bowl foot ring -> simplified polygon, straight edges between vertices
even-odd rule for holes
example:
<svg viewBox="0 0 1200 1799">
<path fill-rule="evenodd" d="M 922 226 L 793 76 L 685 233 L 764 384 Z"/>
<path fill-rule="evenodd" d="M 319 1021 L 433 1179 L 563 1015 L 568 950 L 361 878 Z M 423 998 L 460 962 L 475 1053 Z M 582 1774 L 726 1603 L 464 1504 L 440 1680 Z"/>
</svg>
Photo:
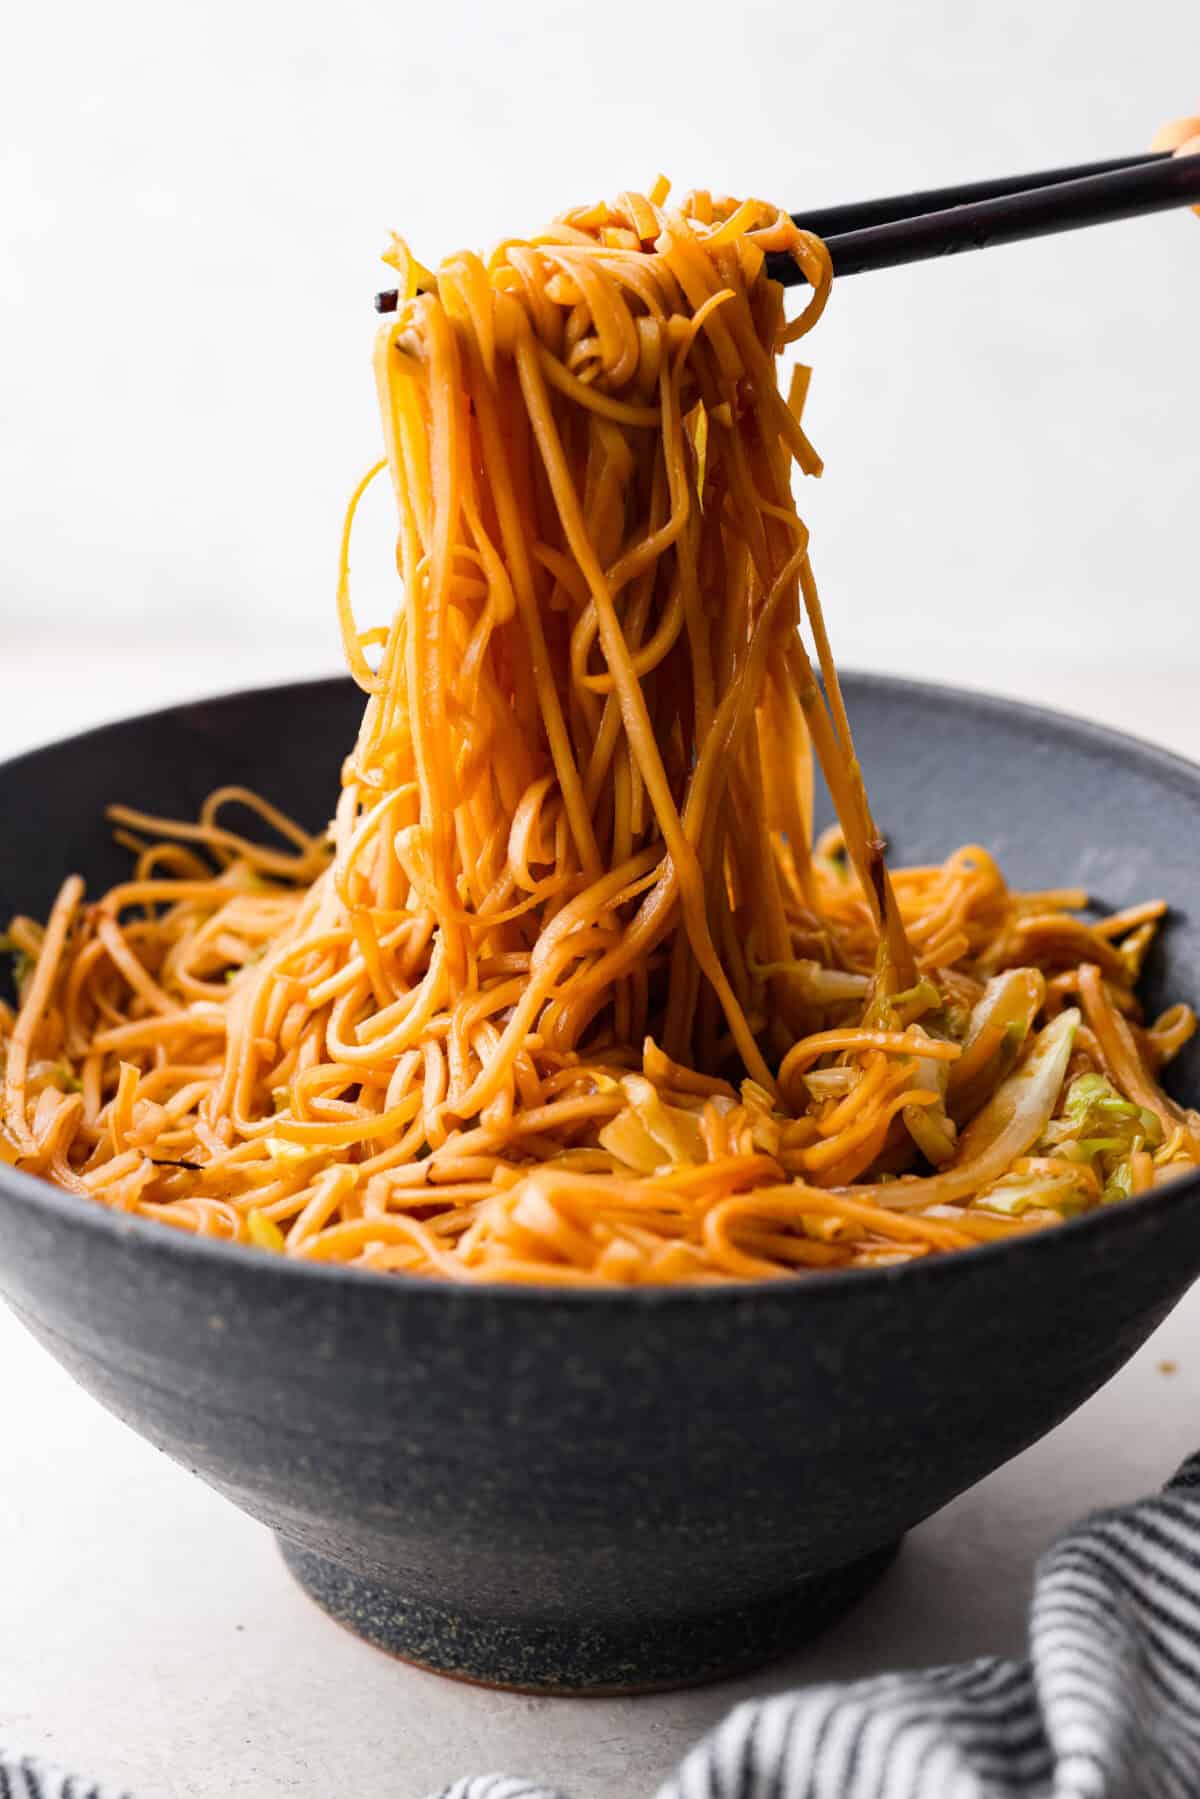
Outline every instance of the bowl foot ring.
<svg viewBox="0 0 1200 1799">
<path fill-rule="evenodd" d="M 495 1688 L 543 1694 L 612 1696 L 692 1686 L 735 1675 L 800 1647 L 850 1610 L 883 1575 L 900 1545 L 895 1541 L 849 1564 L 807 1578 L 783 1592 L 747 1606 L 709 1613 L 614 1624 L 498 1617 L 457 1612 L 412 1599 L 388 1585 L 365 1577 L 281 1537 L 283 1560 L 303 1589 L 325 1612 L 360 1639 L 431 1672 Z"/>
</svg>

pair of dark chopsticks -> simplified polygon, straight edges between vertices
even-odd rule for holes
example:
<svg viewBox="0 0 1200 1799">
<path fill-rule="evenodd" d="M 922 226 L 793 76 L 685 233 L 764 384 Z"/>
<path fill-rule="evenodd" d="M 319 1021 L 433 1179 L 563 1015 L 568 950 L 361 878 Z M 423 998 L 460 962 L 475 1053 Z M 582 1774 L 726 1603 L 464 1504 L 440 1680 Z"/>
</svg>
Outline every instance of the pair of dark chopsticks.
<svg viewBox="0 0 1200 1799">
<path fill-rule="evenodd" d="M 795 223 L 820 235 L 830 249 L 835 276 L 843 276 L 1041 236 L 1200 202 L 1200 154 L 1181 157 L 1153 153 L 792 214 Z M 767 260 L 770 274 L 784 285 L 801 285 L 805 278 L 790 257 L 772 254 Z M 398 297 L 395 289 L 376 294 L 375 307 L 381 313 L 396 311 Z"/>
</svg>

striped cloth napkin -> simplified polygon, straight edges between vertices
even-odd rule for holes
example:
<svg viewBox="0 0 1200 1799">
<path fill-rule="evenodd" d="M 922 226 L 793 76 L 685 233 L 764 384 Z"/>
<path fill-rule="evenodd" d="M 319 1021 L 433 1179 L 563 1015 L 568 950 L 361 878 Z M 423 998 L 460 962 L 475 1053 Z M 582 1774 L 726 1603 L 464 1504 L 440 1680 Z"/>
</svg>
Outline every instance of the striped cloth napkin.
<svg viewBox="0 0 1200 1799">
<path fill-rule="evenodd" d="M 1035 1578 L 1028 1661 L 985 1659 L 965 1665 L 815 1687 L 739 1706 L 697 1744 L 660 1789 L 656 1799 L 1200 1799 L 1200 1452 L 1187 1461 L 1161 1495 L 1093 1516 L 1065 1534 L 1040 1560 Z M 528 1780 L 494 1775 L 458 1780 L 435 1799 L 567 1799 L 561 1792 Z"/>
<path fill-rule="evenodd" d="M 39 1759 L 9 1751 L 0 1743 L 0 1799 L 133 1799 L 129 1793 L 111 1786 L 89 1781 L 70 1774 Z"/>
<path fill-rule="evenodd" d="M 1092 1516 L 1059 1539 L 1038 1564 L 1030 1622 L 1029 1660 L 986 1659 L 960 1666 L 816 1687 L 739 1706 L 690 1752 L 661 1788 L 656 1799 L 1200 1799 L 1200 1459 L 1197 1452 L 1158 1496 Z M 132 1799 L 129 1795 L 0 1749 L 0 1799 Z M 563 1793 L 527 1779 L 497 1775 L 460 1779 L 434 1799 L 567 1799 Z"/>
</svg>

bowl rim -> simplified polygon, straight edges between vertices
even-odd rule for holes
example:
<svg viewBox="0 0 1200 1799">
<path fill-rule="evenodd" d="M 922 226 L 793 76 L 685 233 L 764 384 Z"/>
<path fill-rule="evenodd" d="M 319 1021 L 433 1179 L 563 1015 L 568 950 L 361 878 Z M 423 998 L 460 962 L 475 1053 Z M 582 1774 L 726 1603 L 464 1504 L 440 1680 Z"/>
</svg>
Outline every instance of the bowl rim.
<svg viewBox="0 0 1200 1799">
<path fill-rule="evenodd" d="M 1085 1235 L 1119 1240 L 1152 1210 L 1169 1216 L 1200 1200 L 1200 1168 L 1157 1189 L 1043 1229 L 904 1264 L 825 1270 L 811 1276 L 722 1283 L 595 1287 L 475 1280 L 458 1282 L 396 1272 L 385 1274 L 347 1264 L 291 1257 L 185 1231 L 109 1208 L 0 1162 L 0 1201 L 81 1229 L 114 1249 L 133 1244 L 173 1261 L 199 1260 L 214 1269 L 284 1282 L 317 1282 L 327 1287 L 395 1294 L 397 1303 L 416 1294 L 459 1300 L 475 1295 L 506 1304 L 593 1306 L 655 1311 L 667 1307 L 745 1303 L 769 1298 L 797 1305 L 863 1288 L 942 1281 L 1002 1259 L 1041 1253 Z M 964 709 L 1007 721 L 1018 720 L 1048 736 L 1133 763 L 1186 792 L 1200 805 L 1200 765 L 1139 737 L 1058 710 L 968 687 L 846 668 L 840 679 L 860 692 L 915 697 L 926 703 L 952 702 Z M 101 736 L 213 706 L 233 706 L 272 694 L 353 685 L 345 673 L 244 687 L 125 716 L 23 751 L 0 762 L 0 778 L 42 754 L 70 745 L 82 750 Z"/>
</svg>

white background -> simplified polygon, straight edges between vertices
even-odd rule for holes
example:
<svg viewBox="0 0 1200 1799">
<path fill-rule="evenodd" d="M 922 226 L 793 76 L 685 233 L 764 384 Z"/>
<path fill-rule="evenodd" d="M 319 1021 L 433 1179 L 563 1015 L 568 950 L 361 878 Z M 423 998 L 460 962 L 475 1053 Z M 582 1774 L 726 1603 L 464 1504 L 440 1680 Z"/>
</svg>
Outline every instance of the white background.
<svg viewBox="0 0 1200 1799">
<path fill-rule="evenodd" d="M 88 645 L 94 715 L 199 689 L 338 665 L 331 585 L 342 502 L 378 446 L 369 356 L 386 229 L 401 229 L 424 259 L 543 223 L 558 208 L 669 173 L 681 184 L 759 193 L 796 207 L 1142 149 L 1159 122 L 1200 104 L 1200 15 L 1192 0 L 838 0 L 523 5 L 521 0 L 205 0 L 62 0 L 24 8 L 7 32 L 0 81 L 0 656 L 47 675 Z M 802 496 L 843 661 L 1035 689 L 1043 667 L 1147 677 L 1200 664 L 1197 477 L 1200 466 L 1200 221 L 1178 214 L 844 282 L 810 345 L 816 367 L 807 420 L 828 469 Z M 386 490 L 378 488 L 355 564 L 363 612 L 381 616 L 389 599 Z"/>
<path fill-rule="evenodd" d="M 679 182 L 816 204 L 1140 149 L 1159 122 L 1200 102 L 1200 18 L 1193 0 L 949 0 L 659 5 L 403 4 L 61 2 L 25 8 L 5 29 L 0 95 L 0 755 L 100 718 L 186 695 L 339 666 L 331 593 L 342 502 L 378 444 L 369 367 L 377 251 L 394 225 L 424 258 L 538 225 L 561 206 L 670 173 Z M 829 469 L 802 497 L 842 660 L 1026 693 L 1199 752 L 1200 221 L 1174 215 L 844 283 L 810 345 L 816 368 L 807 421 Z M 329 1626 L 297 1595 L 258 1529 L 98 1412 L 7 1318 L 0 1317 L 0 1740 L 12 1738 L 152 1795 L 412 1799 L 464 1770 L 504 1764 L 569 1781 L 576 1799 L 637 1799 L 735 1694 L 589 1704 L 492 1697 L 396 1667 Z M 1039 1546 L 1084 1507 L 1153 1486 L 1196 1441 L 1197 1294 L 1129 1370 L 1067 1425 L 921 1530 L 877 1595 L 810 1654 L 737 1690 L 1019 1647 L 1028 1577 Z M 355 560 L 364 615 L 391 603 L 382 489 Z"/>
</svg>

